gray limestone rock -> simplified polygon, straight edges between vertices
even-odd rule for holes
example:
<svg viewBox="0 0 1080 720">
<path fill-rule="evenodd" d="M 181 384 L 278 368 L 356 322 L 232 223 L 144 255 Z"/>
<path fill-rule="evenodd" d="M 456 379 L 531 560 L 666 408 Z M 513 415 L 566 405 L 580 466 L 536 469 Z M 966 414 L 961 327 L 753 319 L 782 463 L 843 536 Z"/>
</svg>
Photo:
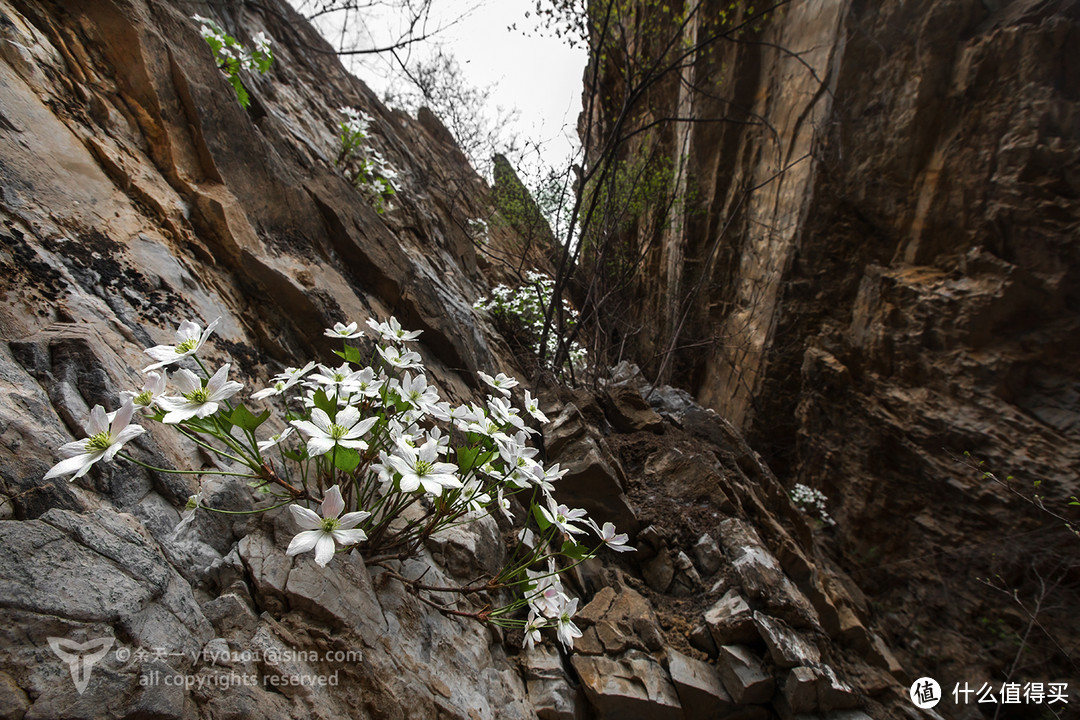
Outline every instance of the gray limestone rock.
<svg viewBox="0 0 1080 720">
<path fill-rule="evenodd" d="M 732 518 L 721 523 L 719 532 L 727 558 L 731 563 L 747 598 L 758 607 L 798 628 L 819 628 L 820 624 L 814 607 L 782 570 L 776 558 L 765 546 L 754 528 L 741 520 Z"/>
<path fill-rule="evenodd" d="M 766 671 L 761 661 L 749 647 L 738 645 L 724 645 L 719 648 L 717 667 L 722 682 L 736 704 L 754 704 L 767 702 L 771 699 L 774 688 L 774 677 Z"/>
<path fill-rule="evenodd" d="M 667 652 L 669 674 L 679 696 L 686 720 L 707 720 L 722 717 L 735 707 L 731 697 L 723 687 L 716 669 L 707 663 L 692 658 L 669 648 Z"/>
<path fill-rule="evenodd" d="M 584 716 L 584 697 L 580 689 L 573 684 L 566 672 L 558 651 L 554 647 L 538 645 L 524 654 L 524 672 L 529 700 L 540 720 L 578 720 Z"/>
<path fill-rule="evenodd" d="M 735 644 L 753 642 L 757 640 L 758 634 L 751 610 L 745 599 L 733 589 L 728 591 L 705 613 L 704 621 L 717 645 Z"/>
<path fill-rule="evenodd" d="M 756 611 L 753 615 L 754 622 L 764 642 L 775 665 L 780 668 L 790 668 L 801 665 L 816 665 L 821 661 L 820 652 L 812 639 L 805 634 L 792 629 L 782 621 Z"/>
<path fill-rule="evenodd" d="M 573 656 L 571 661 L 581 680 L 585 693 L 597 716 L 603 720 L 624 720 L 628 718 L 647 718 L 659 720 L 682 720 L 683 714 L 677 692 L 663 667 L 650 656 L 635 650 L 631 650 L 616 657 L 596 656 Z"/>
<path fill-rule="evenodd" d="M 697 567 L 705 577 L 711 576 L 719 570 L 723 561 L 723 555 L 718 545 L 711 535 L 706 533 L 701 536 L 696 543 L 693 549 L 694 557 L 697 563 Z"/>
</svg>

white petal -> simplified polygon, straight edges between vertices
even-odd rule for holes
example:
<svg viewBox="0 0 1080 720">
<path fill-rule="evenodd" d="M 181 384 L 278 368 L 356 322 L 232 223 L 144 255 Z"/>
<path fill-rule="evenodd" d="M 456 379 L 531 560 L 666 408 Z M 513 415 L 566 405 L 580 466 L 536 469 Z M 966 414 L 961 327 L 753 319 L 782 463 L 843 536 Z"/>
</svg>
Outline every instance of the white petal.
<svg viewBox="0 0 1080 720">
<path fill-rule="evenodd" d="M 112 437 L 112 445 L 122 445 L 134 439 L 140 435 L 146 432 L 145 428 L 138 425 L 127 425 L 124 429 Z"/>
<path fill-rule="evenodd" d="M 328 434 L 332 423 L 327 413 L 320 408 L 314 408 L 311 413 L 311 422 L 325 434 Z"/>
<path fill-rule="evenodd" d="M 407 473 L 402 473 L 402 477 L 400 483 L 400 490 L 405 493 L 411 493 L 420 487 L 420 478 L 414 473 L 409 472 Z"/>
<path fill-rule="evenodd" d="M 339 527 L 344 530 L 348 530 L 353 528 L 362 521 L 370 516 L 370 512 L 364 511 L 358 511 L 345 514 L 340 518 Z"/>
<path fill-rule="evenodd" d="M 143 389 L 151 391 L 152 395 L 157 396 L 165 392 L 168 376 L 168 372 L 163 369 L 161 373 L 153 372 L 149 373 Z"/>
<path fill-rule="evenodd" d="M 318 565 L 325 567 L 334 556 L 336 548 L 333 536 L 327 533 L 321 533 L 315 547 L 315 560 Z"/>
<path fill-rule="evenodd" d="M 201 326 L 194 322 L 189 320 L 183 320 L 179 326 L 175 334 L 176 344 L 180 344 L 189 340 L 199 340 L 201 331 Z"/>
<path fill-rule="evenodd" d="M 91 437 L 108 430 L 109 426 L 107 415 L 101 405 L 95 405 L 91 412 L 87 423 L 88 435 Z"/>
<path fill-rule="evenodd" d="M 129 425 L 134 411 L 133 401 L 129 399 L 123 404 L 114 417 L 110 427 L 110 434 L 115 438 Z"/>
<path fill-rule="evenodd" d="M 361 542 L 367 539 L 366 533 L 358 529 L 340 529 L 332 532 L 333 537 L 336 542 L 344 546 L 351 545 Z"/>
<path fill-rule="evenodd" d="M 165 416 L 161 421 L 166 424 L 176 424 L 188 419 L 197 415 L 203 407 L 203 405 L 195 405 L 185 404 L 169 412 Z"/>
<path fill-rule="evenodd" d="M 235 381 L 228 381 L 219 389 L 210 393 L 209 399 L 215 401 L 220 401 L 231 397 L 243 388 L 243 384 Z"/>
<path fill-rule="evenodd" d="M 359 419 L 359 410 L 353 406 L 349 406 L 338 411 L 335 423 L 346 428 L 351 428 Z"/>
<path fill-rule="evenodd" d="M 287 556 L 291 556 L 308 551 L 316 547 L 317 543 L 325 534 L 320 530 L 307 530 L 296 535 L 290 543 L 289 547 L 286 552 Z"/>
<path fill-rule="evenodd" d="M 307 441 L 307 447 L 308 455 L 312 457 L 324 454 L 334 447 L 334 441 L 326 437 L 309 437 Z"/>
<path fill-rule="evenodd" d="M 222 318 L 220 316 L 210 323 L 199 339 L 198 346 L 201 347 L 219 324 Z"/>
<path fill-rule="evenodd" d="M 144 433 L 145 429 L 140 426 L 134 425 L 129 425 L 120 431 L 119 435 L 114 438 L 112 443 L 105 453 L 104 458 L 106 461 L 110 461 L 125 443 Z"/>
<path fill-rule="evenodd" d="M 425 492 L 435 497 L 440 497 L 444 487 L 434 478 L 424 476 L 426 477 L 419 478 L 420 483 L 423 485 Z"/>
<path fill-rule="evenodd" d="M 189 393 L 202 387 L 200 379 L 193 373 L 185 368 L 180 368 L 173 376 L 174 385 L 179 389 L 182 395 Z"/>
<path fill-rule="evenodd" d="M 80 454 L 64 460 L 56 464 L 48 471 L 44 477 L 47 480 L 56 477 L 79 471 L 89 467 L 93 462 L 91 454 Z M 80 476 L 85 473 L 80 473 L 74 477 Z"/>
<path fill-rule="evenodd" d="M 226 363 L 214 373 L 214 374 L 208 381 L 206 387 L 207 392 L 210 397 L 219 392 L 225 385 L 227 381 L 227 376 L 230 368 L 230 364 Z"/>
<path fill-rule="evenodd" d="M 310 437 L 313 436 L 321 437 L 326 435 L 325 431 L 319 428 L 311 422 L 303 420 L 295 420 L 290 423 L 304 434 Z"/>
<path fill-rule="evenodd" d="M 158 345 L 144 350 L 144 353 L 149 355 L 157 362 L 150 368 L 155 368 L 180 357 L 175 351 L 174 346 L 168 345 Z"/>
<path fill-rule="evenodd" d="M 60 447 L 59 450 L 61 457 L 70 458 L 82 454 L 88 454 L 87 447 L 87 439 L 67 443 Z"/>
<path fill-rule="evenodd" d="M 321 506 L 321 514 L 323 518 L 336 518 L 344 511 L 344 502 L 340 491 L 337 485 L 336 485 L 327 490 Z"/>
<path fill-rule="evenodd" d="M 298 505 L 289 505 L 294 520 L 298 526 L 304 530 L 314 530 L 321 527 L 321 518 L 313 511 Z"/>
</svg>

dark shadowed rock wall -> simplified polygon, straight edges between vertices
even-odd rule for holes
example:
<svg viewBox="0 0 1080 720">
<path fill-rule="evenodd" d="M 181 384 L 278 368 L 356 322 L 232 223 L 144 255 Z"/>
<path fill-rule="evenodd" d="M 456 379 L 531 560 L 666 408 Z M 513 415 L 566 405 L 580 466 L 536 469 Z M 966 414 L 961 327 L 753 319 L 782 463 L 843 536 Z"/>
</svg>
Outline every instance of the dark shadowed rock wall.
<svg viewBox="0 0 1080 720">
<path fill-rule="evenodd" d="M 1060 642 L 1035 632 L 1021 666 L 1034 676 L 1076 673 L 1077 540 L 1056 520 L 981 474 L 988 469 L 1028 499 L 1036 491 L 1051 511 L 1076 518 L 1067 498 L 1077 493 L 1080 464 L 1080 17 L 1080 3 L 960 0 L 804 0 L 786 4 L 695 58 L 693 65 L 649 91 L 645 120 L 690 115 L 695 119 L 653 134 L 656 146 L 680 162 L 679 181 L 691 188 L 686 215 L 658 234 L 635 229 L 640 246 L 650 241 L 634 319 L 641 332 L 630 340 L 646 374 L 656 376 L 685 306 L 687 315 L 662 380 L 685 388 L 745 432 L 789 488 L 797 481 L 824 490 L 838 524 L 821 537 L 860 581 L 908 667 L 957 679 L 1003 680 L 1030 618 L 1012 598 L 976 580 L 1000 573 L 999 583 L 1034 608 L 1042 578 L 1060 578 L 1047 627 L 1070 627 Z M 620 97 L 619 70 L 601 72 L 603 96 Z M 608 133 L 620 107 L 602 107 L 591 121 Z M 731 3 L 705 2 L 701 18 L 715 17 Z M 966 466 L 962 452 L 988 461 L 981 469 Z M 698 23 L 689 23 L 685 42 L 700 40 Z"/>
</svg>

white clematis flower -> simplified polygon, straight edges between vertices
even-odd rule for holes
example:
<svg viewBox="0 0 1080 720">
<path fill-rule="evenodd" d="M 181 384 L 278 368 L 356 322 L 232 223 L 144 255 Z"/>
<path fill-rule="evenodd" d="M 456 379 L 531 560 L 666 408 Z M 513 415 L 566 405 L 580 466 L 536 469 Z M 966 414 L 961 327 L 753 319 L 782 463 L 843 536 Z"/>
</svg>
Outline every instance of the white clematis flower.
<svg viewBox="0 0 1080 720">
<path fill-rule="evenodd" d="M 220 403 L 232 396 L 244 386 L 240 383 L 226 380 L 231 365 L 225 363 L 203 386 L 202 382 L 194 373 L 182 368 L 173 375 L 173 381 L 182 396 L 170 396 L 159 398 L 158 406 L 167 413 L 161 421 L 166 424 L 176 424 L 193 417 L 204 418 L 217 412 Z"/>
<path fill-rule="evenodd" d="M 123 400 L 131 399 L 134 405 L 141 407 L 150 407 L 165 393 L 168 376 L 167 371 L 163 370 L 159 373 L 152 371 L 148 373 L 141 392 L 121 391 L 120 395 Z"/>
<path fill-rule="evenodd" d="M 336 484 L 326 492 L 318 515 L 312 510 L 296 505 L 290 505 L 290 510 L 296 523 L 303 530 L 292 539 L 286 554 L 292 556 L 315 549 L 315 562 L 323 568 L 329 563 L 335 553 L 337 544 L 344 546 L 353 545 L 366 539 L 366 533 L 354 527 L 370 515 L 368 511 L 357 511 L 340 516 L 345 507 L 339 488 Z"/>
<path fill-rule="evenodd" d="M 580 520 L 586 517 L 586 511 L 582 509 L 570 510 L 567 505 L 559 504 L 548 494 L 546 498 L 547 509 L 541 506 L 539 509 L 545 518 L 565 533 L 570 534 L 583 534 L 584 530 L 572 524 L 575 520 Z"/>
<path fill-rule="evenodd" d="M 539 409 L 539 400 L 531 396 L 530 392 L 526 388 L 525 393 L 525 409 L 535 419 L 542 423 L 546 423 L 550 421 L 545 414 Z"/>
<path fill-rule="evenodd" d="M 536 609 L 531 609 L 528 618 L 524 627 L 524 638 L 522 646 L 525 649 L 532 650 L 536 642 L 542 641 L 541 628 L 545 626 L 545 621 L 537 616 Z"/>
<path fill-rule="evenodd" d="M 311 361 L 302 368 L 287 368 L 284 372 L 280 373 L 273 378 L 273 384 L 269 387 L 253 393 L 252 398 L 256 400 L 266 399 L 265 398 L 282 394 L 300 381 L 309 371 L 315 367 L 314 361 Z"/>
<path fill-rule="evenodd" d="M 257 442 L 257 446 L 260 453 L 265 452 L 284 441 L 294 432 L 294 428 L 290 426 L 280 433 L 273 435 L 266 440 Z"/>
<path fill-rule="evenodd" d="M 86 439 L 65 444 L 59 450 L 66 458 L 52 467 L 43 478 L 47 479 L 73 473 L 71 480 L 85 475 L 91 466 L 100 459 L 111 460 L 125 443 L 145 432 L 144 428 L 130 423 L 134 410 L 134 403 L 129 398 L 119 410 L 107 415 L 101 405 L 96 405 L 92 410 L 86 426 L 90 436 Z"/>
<path fill-rule="evenodd" d="M 394 317 L 390 317 L 388 323 L 379 323 L 373 318 L 367 320 L 367 325 L 380 335 L 382 339 L 392 342 L 406 342 L 415 341 L 423 331 L 408 331 L 404 330 L 398 320 Z"/>
<path fill-rule="evenodd" d="M 364 333 L 358 330 L 358 323 L 352 322 L 347 325 L 337 322 L 332 329 L 329 328 L 324 331 L 324 335 L 332 338 L 345 339 L 353 339 L 363 337 Z"/>
<path fill-rule="evenodd" d="M 462 484 L 455 474 L 457 467 L 453 464 L 438 461 L 438 441 L 429 439 L 418 449 L 399 441 L 394 454 L 387 459 L 391 466 L 401 475 L 400 486 L 401 491 L 407 493 L 412 492 L 423 486 L 424 491 L 434 496 L 440 496 L 444 488 L 461 488 Z"/>
<path fill-rule="evenodd" d="M 334 420 L 330 419 L 326 412 L 319 408 L 314 408 L 311 412 L 310 420 L 295 420 L 290 423 L 307 436 L 307 448 L 309 456 L 318 456 L 330 451 L 335 445 L 365 451 L 368 447 L 367 441 L 359 439 L 378 422 L 378 417 L 372 417 L 360 420 L 360 411 L 351 405 L 338 411 Z"/>
<path fill-rule="evenodd" d="M 478 374 L 484 382 L 501 393 L 503 396 L 510 397 L 510 388 L 517 386 L 519 384 L 517 380 L 502 373 L 498 373 L 494 378 L 479 370 Z"/>
<path fill-rule="evenodd" d="M 573 649 L 573 640 L 582 636 L 582 632 L 576 626 L 572 621 L 572 617 L 576 613 L 578 602 L 578 597 L 567 601 L 564 595 L 562 604 L 557 613 L 557 634 L 560 641 L 569 649 Z"/>
<path fill-rule="evenodd" d="M 602 543 L 607 546 L 612 550 L 618 552 L 627 552 L 636 551 L 636 549 L 626 544 L 628 540 L 628 535 L 624 533 L 620 534 L 616 534 L 614 524 L 606 521 L 601 529 L 594 520 L 590 519 L 586 521 L 598 535 Z"/>
<path fill-rule="evenodd" d="M 386 363 L 391 366 L 400 369 L 405 369 L 422 368 L 421 357 L 419 354 L 413 351 L 401 351 L 396 347 L 392 346 L 387 348 L 377 347 L 378 352 Z"/>
<path fill-rule="evenodd" d="M 427 384 L 426 375 L 419 374 L 413 379 L 407 371 L 401 380 L 399 393 L 402 399 L 408 402 L 415 408 L 423 413 L 431 413 L 439 401 L 438 391 L 435 387 Z"/>
<path fill-rule="evenodd" d="M 177 539 L 184 530 L 194 521 L 196 513 L 201 504 L 203 496 L 206 491 L 206 486 L 202 484 L 198 493 L 189 497 L 184 510 L 181 514 L 181 519 L 174 529 L 171 537 L 173 540 Z"/>
<path fill-rule="evenodd" d="M 152 357 L 156 362 L 144 368 L 144 372 L 154 370 L 179 361 L 189 356 L 195 355 L 218 325 L 221 319 L 220 317 L 211 323 L 204 332 L 199 324 L 189 320 L 181 322 L 175 334 L 175 345 L 159 345 L 145 350 L 144 352 Z"/>
</svg>

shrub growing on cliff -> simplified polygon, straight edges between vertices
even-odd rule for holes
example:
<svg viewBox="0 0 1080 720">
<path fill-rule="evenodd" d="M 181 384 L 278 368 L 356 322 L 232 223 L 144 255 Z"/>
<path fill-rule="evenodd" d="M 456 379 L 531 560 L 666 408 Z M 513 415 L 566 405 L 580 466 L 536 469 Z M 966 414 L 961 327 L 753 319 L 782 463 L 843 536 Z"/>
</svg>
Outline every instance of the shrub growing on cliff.
<svg viewBox="0 0 1080 720">
<path fill-rule="evenodd" d="M 815 521 L 822 526 L 835 527 L 836 523 L 826 510 L 826 503 L 828 499 L 820 490 L 813 489 L 803 483 L 796 483 L 790 494 L 792 500 L 805 514 L 815 517 Z"/>
<path fill-rule="evenodd" d="M 212 49 L 217 65 L 233 88 L 242 107 L 247 108 L 250 104 L 250 96 L 239 77 L 242 69 L 264 74 L 268 71 L 274 59 L 268 38 L 261 31 L 253 39 L 253 48 L 249 50 L 235 38 L 229 35 L 213 20 L 194 14 L 193 19 L 200 24 L 200 34 Z"/>
<path fill-rule="evenodd" d="M 376 210 L 380 214 L 391 208 L 390 199 L 397 192 L 394 184 L 397 174 L 381 154 L 367 143 L 372 118 L 365 113 L 351 108 L 344 107 L 339 110 L 346 117 L 345 121 L 339 123 L 340 135 L 340 146 L 336 164 L 343 172 L 348 180 L 363 193 L 370 197 Z"/>
<path fill-rule="evenodd" d="M 274 501 L 256 513 L 288 507 L 298 529 L 287 550 L 289 556 L 313 551 L 316 564 L 326 567 L 341 549 L 358 547 L 368 561 L 409 586 L 420 600 L 448 613 L 525 631 L 525 646 L 534 643 L 543 627 L 551 627 L 569 648 L 580 633 L 571 621 L 578 601 L 565 594 L 559 574 L 606 546 L 624 551 L 626 540 L 609 522 L 600 527 L 579 510 L 557 503 L 553 484 L 567 472 L 556 465 L 545 468 L 530 445 L 531 423 L 548 421 L 526 390 L 522 411 L 510 402 L 517 381 L 504 375 L 479 377 L 492 389 L 485 402 L 453 406 L 427 381 L 420 355 L 409 347 L 419 337 L 391 318 L 387 322 L 367 321 L 376 338 L 367 354 L 351 343 L 364 335 L 356 323 L 338 324 L 324 333 L 343 342 L 338 365 L 308 364 L 279 373 L 269 386 L 254 393 L 251 399 L 271 402 L 273 408 L 259 411 L 235 400 L 243 385 L 230 379 L 228 363 L 212 373 L 198 355 L 217 323 L 204 330 L 191 320 L 181 323 L 173 343 L 147 349 L 152 360 L 143 389 L 125 393 L 121 408 L 113 414 L 96 405 L 88 423 L 91 437 L 62 446 L 63 459 L 45 477 L 85 474 L 94 463 L 117 456 L 157 472 L 240 477 Z M 511 512 L 513 495 L 523 498 L 523 525 L 503 568 L 462 588 L 433 586 L 405 574 L 398 561 L 421 556 L 429 538 L 489 514 Z M 218 459 L 217 470 L 154 468 L 123 451 L 124 444 L 144 431 L 132 422 L 138 407 L 142 420 L 163 424 Z M 438 599 L 448 592 L 485 600 L 480 610 L 453 609 Z M 198 510 L 231 512 L 205 505 L 201 491 L 191 498 L 177 532 L 190 523 Z M 169 368 L 187 362 L 194 368 L 181 367 L 169 375 Z"/>
<path fill-rule="evenodd" d="M 540 357 L 554 358 L 559 339 L 551 333 L 546 338 L 546 354 L 542 355 L 540 351 L 546 312 L 552 301 L 554 281 L 543 273 L 529 271 L 526 275 L 526 282 L 514 288 L 500 284 L 493 289 L 490 297 L 481 297 L 473 305 L 474 309 L 485 311 L 503 323 L 509 332 L 521 334 L 534 354 Z M 568 363 L 578 372 L 586 367 L 587 350 L 575 341 L 569 348 Z M 562 304 L 566 327 L 572 329 L 577 323 L 577 313 L 564 297 Z"/>
</svg>

